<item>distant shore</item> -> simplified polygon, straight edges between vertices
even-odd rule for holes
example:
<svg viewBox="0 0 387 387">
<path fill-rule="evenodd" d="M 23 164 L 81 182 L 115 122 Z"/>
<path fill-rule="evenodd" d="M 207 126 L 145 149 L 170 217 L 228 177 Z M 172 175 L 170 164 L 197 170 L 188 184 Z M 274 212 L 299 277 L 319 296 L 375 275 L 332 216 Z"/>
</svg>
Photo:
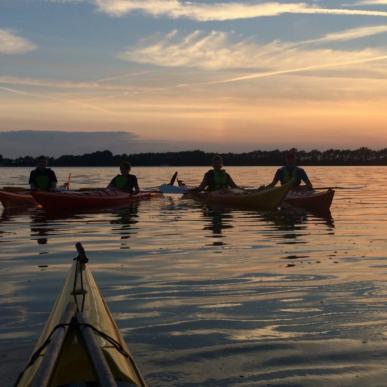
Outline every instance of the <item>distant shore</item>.
<svg viewBox="0 0 387 387">
<path fill-rule="evenodd" d="M 205 152 L 199 150 L 175 152 L 127 154 L 113 155 L 111 151 L 106 150 L 80 155 L 64 155 L 56 158 L 48 157 L 50 167 L 110 167 L 117 166 L 124 161 L 129 161 L 135 166 L 168 166 L 172 167 L 185 166 L 209 166 L 215 153 Z M 366 148 L 360 148 L 355 150 L 346 150 L 332 149 L 324 151 L 315 150 L 309 151 L 297 151 L 298 164 L 305 166 L 387 166 L 387 148 L 380 150 L 373 150 Z M 278 150 L 264 151 L 259 150 L 245 153 L 221 153 L 226 166 L 278 166 L 283 164 L 287 150 Z M 28 156 L 12 159 L 0 156 L 0 167 L 30 167 L 36 165 L 36 157 Z"/>
</svg>

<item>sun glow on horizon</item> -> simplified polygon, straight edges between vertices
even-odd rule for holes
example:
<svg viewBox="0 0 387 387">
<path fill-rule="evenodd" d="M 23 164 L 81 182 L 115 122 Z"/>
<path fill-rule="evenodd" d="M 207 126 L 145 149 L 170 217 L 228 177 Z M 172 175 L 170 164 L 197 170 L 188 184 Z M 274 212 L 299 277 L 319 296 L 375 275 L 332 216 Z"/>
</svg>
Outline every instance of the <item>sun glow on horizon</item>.
<svg viewBox="0 0 387 387">
<path fill-rule="evenodd" d="M 239 12 L 239 22 L 230 29 L 225 23 L 229 19 L 219 1 L 211 5 L 201 2 L 184 3 L 178 1 L 158 2 L 152 0 L 152 8 L 140 1 L 100 0 L 95 2 L 73 1 L 52 1 L 39 6 L 55 13 L 58 9 L 68 17 L 81 6 L 87 16 L 86 22 L 74 19 L 73 23 L 87 36 L 87 22 L 94 24 L 96 17 L 113 38 L 94 37 L 88 44 L 82 34 L 74 35 L 68 30 L 60 33 L 49 42 L 37 34 L 31 34 L 36 26 L 21 29 L 17 24 L 13 29 L 0 29 L 0 58 L 5 63 L 0 72 L 0 104 L 1 130 L 127 131 L 134 134 L 143 141 L 153 143 L 155 152 L 160 141 L 176 141 L 189 147 L 207 142 L 212 146 L 229 144 L 230 151 L 237 145 L 247 148 L 252 145 L 286 147 L 293 141 L 299 147 L 309 148 L 369 146 L 374 147 L 387 146 L 385 105 L 387 101 L 387 48 L 383 42 L 387 31 L 383 18 L 363 19 L 367 5 L 358 3 L 352 13 L 337 0 L 331 9 L 318 9 L 310 2 L 305 4 L 251 3 L 229 3 L 229 7 Z M 148 23 L 133 40 L 118 33 L 120 27 L 131 31 L 130 22 L 135 22 L 140 18 Z M 260 21 L 254 33 L 246 9 L 253 10 Z M 332 29 L 326 29 L 325 19 L 345 21 L 345 27 L 338 25 Z M 372 12 L 387 15 L 387 9 L 380 3 L 380 8 Z M 63 53 L 56 49 L 54 41 L 63 43 Z M 258 12 L 270 10 L 263 20 Z M 303 33 L 297 26 L 297 22 L 307 27 Z M 18 11 L 18 5 L 11 5 L 10 10 Z M 141 16 L 133 11 L 141 9 Z M 51 27 L 46 25 L 47 35 Z"/>
</svg>

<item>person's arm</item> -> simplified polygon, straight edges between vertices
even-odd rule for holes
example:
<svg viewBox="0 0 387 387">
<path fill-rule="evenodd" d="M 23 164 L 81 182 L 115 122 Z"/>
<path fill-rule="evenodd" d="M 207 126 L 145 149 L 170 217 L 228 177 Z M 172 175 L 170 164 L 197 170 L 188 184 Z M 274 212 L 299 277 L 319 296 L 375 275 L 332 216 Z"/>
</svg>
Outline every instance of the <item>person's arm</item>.
<svg viewBox="0 0 387 387">
<path fill-rule="evenodd" d="M 313 187 L 312 183 L 311 183 L 309 178 L 303 168 L 302 170 L 301 168 L 300 172 L 300 176 L 301 180 L 305 183 L 306 187 L 312 190 L 313 188 Z"/>
<path fill-rule="evenodd" d="M 134 194 L 138 194 L 140 191 L 139 185 L 138 184 L 138 180 L 136 176 L 134 176 L 133 179 Z"/>
<path fill-rule="evenodd" d="M 48 189 L 52 190 L 56 190 L 57 184 L 57 178 L 55 172 L 51 170 L 50 173 L 50 188 Z"/>
<path fill-rule="evenodd" d="M 37 190 L 37 186 L 35 180 L 35 175 L 34 171 L 31 171 L 30 175 L 29 180 L 30 189 L 33 190 Z"/>
<path fill-rule="evenodd" d="M 238 187 L 237 185 L 233 180 L 229 174 L 227 174 L 230 187 L 233 188 L 239 189 L 239 185 Z"/>
<path fill-rule="evenodd" d="M 199 192 L 205 190 L 205 189 L 208 185 L 208 171 L 204 176 L 202 181 L 200 185 L 197 187 L 188 190 L 194 192 Z"/>
<path fill-rule="evenodd" d="M 115 181 L 116 177 L 114 177 L 110 182 L 107 187 L 107 189 L 115 189 Z"/>
<path fill-rule="evenodd" d="M 280 170 L 276 170 L 278 171 L 276 172 L 274 177 L 271 183 L 264 188 L 271 188 L 275 186 L 280 180 Z"/>
</svg>

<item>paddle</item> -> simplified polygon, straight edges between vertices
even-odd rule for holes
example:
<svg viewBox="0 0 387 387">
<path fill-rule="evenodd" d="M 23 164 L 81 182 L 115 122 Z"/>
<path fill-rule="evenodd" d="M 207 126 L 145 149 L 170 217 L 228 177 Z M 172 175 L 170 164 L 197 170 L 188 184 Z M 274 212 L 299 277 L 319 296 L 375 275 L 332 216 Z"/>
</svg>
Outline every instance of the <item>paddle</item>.
<svg viewBox="0 0 387 387">
<path fill-rule="evenodd" d="M 171 179 L 169 184 L 164 184 L 160 185 L 159 190 L 159 192 L 167 194 L 183 194 L 187 192 L 188 188 L 185 186 L 174 186 L 174 184 L 177 178 L 178 172 L 176 171 L 173 175 Z"/>
<path fill-rule="evenodd" d="M 64 189 L 68 190 L 70 189 L 71 173 L 69 173 L 68 177 L 67 182 L 64 183 L 63 186 Z"/>
<path fill-rule="evenodd" d="M 178 173 L 178 171 L 176 171 L 173 175 L 170 181 L 169 185 L 173 186 L 176 180 Z"/>
<path fill-rule="evenodd" d="M 362 186 L 344 187 L 336 186 L 333 186 L 329 187 L 313 187 L 314 190 L 327 190 L 331 189 L 348 190 L 359 189 L 366 188 L 366 186 Z"/>
</svg>

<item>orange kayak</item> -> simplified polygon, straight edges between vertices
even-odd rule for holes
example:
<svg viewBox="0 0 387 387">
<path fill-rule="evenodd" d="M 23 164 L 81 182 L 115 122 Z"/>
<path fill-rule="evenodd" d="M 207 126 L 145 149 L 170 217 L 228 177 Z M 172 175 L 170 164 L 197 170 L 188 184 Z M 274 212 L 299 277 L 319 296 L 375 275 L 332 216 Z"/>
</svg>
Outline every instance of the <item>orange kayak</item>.
<svg viewBox="0 0 387 387">
<path fill-rule="evenodd" d="M 319 192 L 311 190 L 293 190 L 289 192 L 284 202 L 296 207 L 303 208 L 311 211 L 322 212 L 327 212 L 330 208 L 334 197 L 335 191 L 331 189 L 325 191 Z"/>
<path fill-rule="evenodd" d="M 251 191 L 238 189 L 234 189 L 223 191 L 216 191 L 203 193 L 201 192 L 190 192 L 185 195 L 187 198 L 191 198 L 212 205 L 219 205 L 227 207 L 242 208 L 258 210 L 273 210 L 279 207 L 289 191 L 292 185 L 284 185 L 284 186 L 269 188 L 261 190 L 255 190 Z"/>
<path fill-rule="evenodd" d="M 157 194 L 149 192 L 143 192 L 135 195 L 131 195 L 127 193 L 113 190 L 103 189 L 105 190 L 77 191 L 47 192 L 37 191 L 31 193 L 35 200 L 45 208 L 49 210 L 61 211 L 84 210 L 102 208 L 108 208 L 123 207 L 138 201 L 150 199 Z"/>
<path fill-rule="evenodd" d="M 37 205 L 37 203 L 29 191 L 10 192 L 4 190 L 0 190 L 0 200 L 4 208 L 12 208 L 29 207 L 33 207 Z"/>
</svg>

